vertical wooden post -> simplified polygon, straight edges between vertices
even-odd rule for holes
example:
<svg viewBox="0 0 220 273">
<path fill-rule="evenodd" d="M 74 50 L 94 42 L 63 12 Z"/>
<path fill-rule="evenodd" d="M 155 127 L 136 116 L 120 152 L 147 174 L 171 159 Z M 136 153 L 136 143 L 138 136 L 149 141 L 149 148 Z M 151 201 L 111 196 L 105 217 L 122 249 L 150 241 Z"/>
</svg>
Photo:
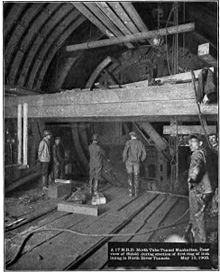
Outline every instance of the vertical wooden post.
<svg viewBox="0 0 220 273">
<path fill-rule="evenodd" d="M 23 165 L 26 166 L 27 164 L 27 157 L 28 141 L 28 105 L 29 104 L 25 103 L 23 105 Z"/>
<path fill-rule="evenodd" d="M 173 134 L 171 134 L 170 139 L 170 148 L 172 149 L 171 153 L 172 157 L 170 164 L 171 162 L 171 184 L 172 190 L 175 190 L 175 188 L 178 183 L 178 175 L 179 177 L 178 170 L 178 122 L 176 117 L 174 117 L 170 119 L 171 126 L 173 129 Z"/>
<path fill-rule="evenodd" d="M 20 104 L 18 104 L 17 122 L 17 136 L 18 146 L 17 163 L 20 164 L 22 163 L 22 105 Z"/>
</svg>

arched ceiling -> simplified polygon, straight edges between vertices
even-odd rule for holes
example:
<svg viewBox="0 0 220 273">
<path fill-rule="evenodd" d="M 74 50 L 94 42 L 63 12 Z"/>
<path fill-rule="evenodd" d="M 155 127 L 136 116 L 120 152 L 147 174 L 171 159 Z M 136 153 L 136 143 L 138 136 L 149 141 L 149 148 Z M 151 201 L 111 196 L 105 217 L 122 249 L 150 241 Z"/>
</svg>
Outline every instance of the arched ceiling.
<svg viewBox="0 0 220 273">
<path fill-rule="evenodd" d="M 140 43 L 120 45 L 91 51 L 80 51 L 68 54 L 64 51 L 66 45 L 104 38 L 110 38 L 114 36 L 120 36 L 153 29 L 157 29 L 159 23 L 159 27 L 164 27 L 173 2 L 133 2 L 94 2 L 90 3 L 82 2 L 16 2 L 4 3 L 4 53 L 5 83 L 12 87 L 18 87 L 36 90 L 46 90 L 46 92 L 52 92 L 64 86 L 72 88 L 84 85 L 94 69 L 104 59 L 109 55 L 117 58 L 123 52 L 144 44 L 148 44 L 152 41 L 140 41 Z M 193 2 L 179 2 L 180 7 L 179 18 L 180 23 L 195 21 L 196 25 L 196 33 L 186 35 L 186 43 L 189 47 L 192 42 L 192 34 L 196 45 L 200 42 L 210 41 L 217 48 L 217 2 L 203 2 L 199 3 Z M 159 22 L 155 16 L 155 10 L 160 8 L 164 13 Z M 77 80 L 77 78 L 82 77 L 82 81 Z M 183 12 L 183 7 L 185 10 L 185 15 Z"/>
</svg>

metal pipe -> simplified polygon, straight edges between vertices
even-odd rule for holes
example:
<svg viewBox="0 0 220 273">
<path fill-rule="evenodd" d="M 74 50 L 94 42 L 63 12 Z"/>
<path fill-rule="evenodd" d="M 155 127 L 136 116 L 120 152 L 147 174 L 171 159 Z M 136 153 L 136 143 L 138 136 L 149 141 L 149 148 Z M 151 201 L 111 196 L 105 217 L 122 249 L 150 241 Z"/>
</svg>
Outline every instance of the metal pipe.
<svg viewBox="0 0 220 273">
<path fill-rule="evenodd" d="M 18 146 L 17 163 L 19 166 L 22 162 L 22 105 L 20 104 L 18 104 L 17 121 L 17 136 Z"/>
<path fill-rule="evenodd" d="M 195 28 L 195 23 L 190 23 L 186 24 L 175 26 L 165 28 L 157 30 L 150 31 L 133 34 L 120 37 L 110 38 L 112 39 L 106 39 L 98 41 L 87 42 L 79 44 L 71 45 L 70 45 L 66 47 L 66 51 L 69 52 L 86 49 L 102 47 L 118 44 L 122 43 L 133 42 L 140 40 L 154 38 L 158 36 L 163 36 L 168 35 L 193 31 Z"/>
<path fill-rule="evenodd" d="M 23 165 L 26 166 L 27 166 L 27 158 L 28 142 L 28 105 L 29 104 L 25 103 L 23 105 Z"/>
</svg>

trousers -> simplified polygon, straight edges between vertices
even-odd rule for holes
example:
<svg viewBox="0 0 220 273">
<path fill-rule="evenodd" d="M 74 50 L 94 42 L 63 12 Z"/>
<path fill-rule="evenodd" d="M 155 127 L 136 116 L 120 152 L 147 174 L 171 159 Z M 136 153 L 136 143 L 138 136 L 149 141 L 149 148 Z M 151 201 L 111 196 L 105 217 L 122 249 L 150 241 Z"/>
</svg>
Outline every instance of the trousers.
<svg viewBox="0 0 220 273">
<path fill-rule="evenodd" d="M 54 179 L 58 178 L 63 179 L 65 175 L 64 168 L 64 164 L 62 163 L 58 164 L 54 164 L 53 168 L 54 178 Z"/>
<path fill-rule="evenodd" d="M 90 193 L 92 194 L 96 194 L 98 193 L 99 181 L 101 180 L 102 166 L 96 167 L 91 167 L 90 165 L 90 170 L 89 174 L 90 178 L 89 182 L 90 188 Z"/>
<path fill-rule="evenodd" d="M 205 243 L 207 240 L 206 228 L 205 217 L 206 208 L 207 204 L 207 200 L 209 199 L 209 194 L 202 194 L 198 193 L 193 189 L 189 191 L 189 200 L 190 218 L 190 222 L 192 226 L 192 231 L 194 239 L 194 242 Z"/>
<path fill-rule="evenodd" d="M 126 168 L 128 175 L 128 187 L 129 195 L 133 195 L 137 196 L 139 191 L 139 181 L 140 167 L 140 163 L 138 162 L 131 162 L 127 161 L 126 164 Z M 134 174 L 134 179 L 133 177 Z"/>
</svg>

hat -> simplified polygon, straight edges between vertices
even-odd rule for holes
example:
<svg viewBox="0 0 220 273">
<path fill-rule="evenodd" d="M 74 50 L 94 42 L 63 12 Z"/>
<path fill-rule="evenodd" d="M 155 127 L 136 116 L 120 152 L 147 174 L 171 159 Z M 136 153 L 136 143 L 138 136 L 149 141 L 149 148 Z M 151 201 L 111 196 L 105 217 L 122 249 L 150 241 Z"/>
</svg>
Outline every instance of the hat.
<svg viewBox="0 0 220 273">
<path fill-rule="evenodd" d="M 61 140 L 61 137 L 60 136 L 56 136 L 55 139 L 55 140 L 59 140 L 57 139 Z"/>
<path fill-rule="evenodd" d="M 92 139 L 93 140 L 98 140 L 98 134 L 93 134 Z"/>
<path fill-rule="evenodd" d="M 198 140 L 199 141 L 203 141 L 204 139 L 204 137 L 202 135 L 198 134 L 191 134 L 189 137 L 189 139 L 193 139 L 193 138 Z"/>
<path fill-rule="evenodd" d="M 131 136 L 137 137 L 135 136 L 137 136 L 135 132 L 133 131 L 132 131 L 128 134 Z"/>
<path fill-rule="evenodd" d="M 51 131 L 47 130 L 44 130 L 43 133 L 44 138 L 45 137 L 49 135 L 52 136 L 52 135 Z"/>
</svg>

